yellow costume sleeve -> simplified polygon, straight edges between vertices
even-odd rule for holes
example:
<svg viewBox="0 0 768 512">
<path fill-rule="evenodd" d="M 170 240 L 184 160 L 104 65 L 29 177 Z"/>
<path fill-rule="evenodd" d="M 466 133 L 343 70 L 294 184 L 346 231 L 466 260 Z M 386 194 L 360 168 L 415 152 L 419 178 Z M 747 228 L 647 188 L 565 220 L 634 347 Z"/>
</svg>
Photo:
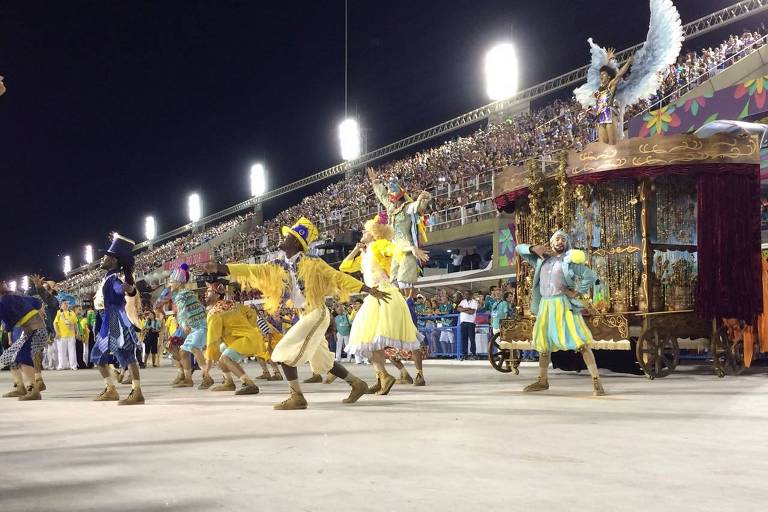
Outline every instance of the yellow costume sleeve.
<svg viewBox="0 0 768 512">
<path fill-rule="evenodd" d="M 259 290 L 263 296 L 265 301 L 264 306 L 266 311 L 273 313 L 279 309 L 283 293 L 287 285 L 288 275 L 285 269 L 277 265 L 268 263 L 266 264 L 228 264 L 229 274 L 231 279 L 250 289 Z"/>
<path fill-rule="evenodd" d="M 372 243 L 370 248 L 373 252 L 376 261 L 383 270 L 389 274 L 391 266 L 391 262 L 395 252 L 395 244 L 389 240 L 381 239 Z"/>
<path fill-rule="evenodd" d="M 326 278 L 334 283 L 339 299 L 343 302 L 347 302 L 349 299 L 349 293 L 358 293 L 364 284 L 360 281 L 343 272 L 336 270 L 322 260 L 318 260 L 323 262 L 321 267 Z"/>
<path fill-rule="evenodd" d="M 257 326 L 257 322 L 258 316 L 257 312 L 252 307 L 245 305 L 241 305 L 240 308 L 241 311 L 251 325 L 255 327 Z"/>
<path fill-rule="evenodd" d="M 205 356 L 207 361 L 217 361 L 221 355 L 220 350 L 220 345 L 223 334 L 223 326 L 222 319 L 220 314 L 213 314 L 208 316 L 207 321 L 207 343 Z"/>
<path fill-rule="evenodd" d="M 350 258 L 350 254 L 345 258 L 340 265 L 339 270 L 349 274 L 362 271 L 362 256 L 359 254 L 353 258 Z"/>
<path fill-rule="evenodd" d="M 316 308 L 325 307 L 325 297 L 338 295 L 341 301 L 345 303 L 349 298 L 349 293 L 354 293 L 359 291 L 363 285 L 363 283 L 347 274 L 333 268 L 320 258 L 312 257 L 304 257 L 298 266 L 298 276 L 304 283 L 304 293 L 306 301 L 304 311 L 310 311 Z"/>
</svg>

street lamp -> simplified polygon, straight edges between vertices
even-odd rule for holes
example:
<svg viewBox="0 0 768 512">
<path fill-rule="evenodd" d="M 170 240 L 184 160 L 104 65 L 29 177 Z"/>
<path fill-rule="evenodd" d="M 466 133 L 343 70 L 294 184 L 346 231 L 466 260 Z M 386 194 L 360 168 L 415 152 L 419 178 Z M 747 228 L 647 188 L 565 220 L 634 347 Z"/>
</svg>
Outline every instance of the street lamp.
<svg viewBox="0 0 768 512">
<path fill-rule="evenodd" d="M 361 142 L 360 129 L 356 119 L 348 118 L 343 121 L 339 126 L 339 135 L 341 150 L 341 155 L 343 160 L 348 161 L 353 160 L 359 157 L 361 153 Z"/>
<path fill-rule="evenodd" d="M 93 250 L 92 246 L 89 244 L 85 246 L 84 251 L 84 257 L 86 264 L 90 265 L 93 261 Z"/>
<path fill-rule="evenodd" d="M 510 43 L 502 43 L 489 50 L 485 58 L 486 91 L 490 99 L 494 101 L 502 100 L 511 97 L 517 92 L 518 82 L 518 64 L 514 46 Z"/>
<path fill-rule="evenodd" d="M 266 192 L 267 185 L 266 180 L 266 171 L 262 163 L 257 163 L 252 165 L 250 171 L 250 179 L 251 197 L 258 197 L 262 195 Z"/>
<path fill-rule="evenodd" d="M 202 217 L 202 210 L 201 199 L 198 193 L 194 193 L 189 196 L 188 201 L 188 212 L 189 220 L 193 223 L 198 222 Z"/>
<path fill-rule="evenodd" d="M 145 229 L 144 231 L 146 240 L 151 242 L 156 236 L 156 224 L 155 220 L 153 216 L 147 216 L 145 219 Z"/>
<path fill-rule="evenodd" d="M 29 277 L 30 276 L 24 275 L 21 280 L 21 289 L 25 292 L 29 290 Z"/>
<path fill-rule="evenodd" d="M 63 259 L 63 270 L 65 275 L 70 273 L 72 269 L 71 259 L 69 255 L 65 255 Z"/>
<path fill-rule="evenodd" d="M 14 280 L 8 282 L 8 287 L 9 291 L 14 292 L 16 292 L 17 288 L 17 282 Z"/>
</svg>

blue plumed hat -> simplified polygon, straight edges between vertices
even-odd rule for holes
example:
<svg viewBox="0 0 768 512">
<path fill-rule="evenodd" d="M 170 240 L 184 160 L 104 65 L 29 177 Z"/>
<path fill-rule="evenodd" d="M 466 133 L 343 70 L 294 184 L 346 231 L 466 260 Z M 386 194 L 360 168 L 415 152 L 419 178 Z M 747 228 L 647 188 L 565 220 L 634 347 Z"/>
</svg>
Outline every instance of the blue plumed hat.
<svg viewBox="0 0 768 512">
<path fill-rule="evenodd" d="M 111 244 L 109 248 L 106 252 L 106 254 L 113 256 L 122 264 L 132 266 L 134 262 L 134 258 L 132 252 L 136 242 L 115 232 L 113 235 Z"/>
</svg>

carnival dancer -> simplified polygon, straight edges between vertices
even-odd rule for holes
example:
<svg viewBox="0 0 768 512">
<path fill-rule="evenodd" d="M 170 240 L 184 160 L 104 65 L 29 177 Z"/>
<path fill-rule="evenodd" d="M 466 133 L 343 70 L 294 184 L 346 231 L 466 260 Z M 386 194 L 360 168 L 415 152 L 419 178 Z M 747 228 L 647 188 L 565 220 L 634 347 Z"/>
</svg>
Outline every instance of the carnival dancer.
<svg viewBox="0 0 768 512">
<path fill-rule="evenodd" d="M 376 369 L 377 383 L 374 387 L 375 394 L 387 395 L 397 380 L 387 372 L 385 366 L 385 348 L 401 350 L 417 351 L 421 348 L 418 333 L 405 300 L 391 282 L 389 272 L 392 267 L 391 260 L 396 250 L 393 242 L 394 230 L 387 222 L 387 215 L 382 213 L 365 223 L 363 238 L 341 264 L 340 270 L 350 273 L 362 271 L 365 284 L 372 288 L 376 287 L 391 294 L 390 302 L 382 303 L 370 294 L 364 301 L 352 324 L 347 351 L 351 355 L 360 354 L 370 359 Z M 422 367 L 417 368 L 417 380 L 424 381 Z"/>
<path fill-rule="evenodd" d="M 267 357 L 265 342 L 260 330 L 256 326 L 256 311 L 250 307 L 225 298 L 225 287 L 221 279 L 207 282 L 206 303 L 210 306 L 207 316 L 207 338 L 206 357 L 210 365 L 213 361 L 217 361 L 224 375 L 224 383 L 212 388 L 212 391 L 235 391 L 235 395 L 259 394 L 259 388 L 244 370 L 240 364 L 245 356 Z M 242 382 L 241 388 L 237 391 L 232 374 Z"/>
<path fill-rule="evenodd" d="M 22 332 L 21 336 L 14 342 L 0 356 L 0 370 L 10 366 L 12 376 L 14 380 L 14 388 L 2 396 L 6 398 L 18 397 L 19 400 L 41 400 L 41 392 L 44 388 L 42 377 L 37 377 L 38 373 L 35 364 L 35 358 L 41 356 L 48 341 L 48 332 L 41 314 L 42 302 L 37 298 L 13 294 L 7 288 L 5 283 L 0 280 L 0 321 L 4 326 L 6 331 L 10 333 L 16 328 L 20 328 Z"/>
<path fill-rule="evenodd" d="M 93 400 L 98 401 L 118 401 L 118 405 L 136 405 L 146 403 L 141 388 L 139 367 L 136 357 L 138 338 L 134 325 L 138 320 L 136 308 L 140 299 L 136 289 L 133 275 L 134 259 L 132 253 L 135 242 L 114 232 L 111 245 L 103 257 L 100 268 L 107 272 L 99 287 L 94 298 L 94 305 L 100 316 L 100 323 L 91 354 L 91 361 L 96 364 L 105 383 L 105 389 Z M 130 373 L 132 389 L 128 397 L 121 401 L 109 368 L 110 354 L 115 358 L 120 368 L 127 368 Z M 124 281 L 118 275 L 122 270 Z M 129 319 L 129 313 L 136 317 Z"/>
<path fill-rule="evenodd" d="M 594 355 L 590 347 L 592 336 L 581 314 L 584 304 L 578 297 L 587 293 L 597 280 L 596 274 L 585 265 L 586 256 L 583 251 L 571 249 L 569 239 L 564 231 L 558 230 L 551 237 L 548 245 L 533 246 L 522 244 L 516 247 L 517 253 L 535 269 L 532 284 L 531 311 L 536 317 L 532 335 L 534 347 L 539 352 L 539 376 L 536 382 L 527 386 L 523 391 L 530 392 L 547 390 L 549 386 L 547 373 L 553 351 L 572 350 L 580 352 L 592 377 L 594 397 L 605 395 L 600 379 Z"/>
<path fill-rule="evenodd" d="M 293 307 L 301 310 L 300 320 L 285 332 L 272 354 L 272 359 L 281 364 L 290 389 L 290 397 L 274 407 L 279 410 L 305 409 L 307 405 L 298 380 L 297 365 L 309 362 L 313 373 L 322 375 L 329 372 L 347 382 L 352 388 L 350 394 L 343 402 L 354 403 L 369 389 L 365 382 L 350 373 L 339 363 L 334 360 L 334 354 L 330 352 L 324 335 L 330 321 L 330 314 L 325 304 L 325 297 L 331 295 L 345 296 L 360 291 L 366 292 L 381 300 L 389 300 L 389 294 L 375 288 L 370 288 L 352 277 L 331 267 L 321 259 L 306 254 L 310 245 L 317 237 L 317 228 L 307 219 L 302 217 L 291 227 L 284 226 L 282 230 L 283 240 L 281 244 L 282 257 L 265 264 L 237 264 L 219 265 L 211 263 L 205 265 L 206 271 L 227 275 L 250 288 L 260 290 L 265 299 L 265 309 L 269 312 L 276 312 L 283 301 L 289 301 Z"/>
<path fill-rule="evenodd" d="M 167 342 L 167 347 L 173 361 L 173 365 L 177 367 L 177 375 L 171 383 L 172 386 L 184 380 L 184 368 L 181 363 L 180 350 L 184 342 L 183 331 L 177 321 L 173 305 L 170 302 L 170 289 L 164 289 L 158 301 L 158 309 L 165 317 L 164 330 Z M 170 309 L 164 309 L 165 305 L 169 305 Z"/>
<path fill-rule="evenodd" d="M 198 389 L 209 389 L 214 383 L 208 372 L 204 350 L 206 348 L 207 332 L 206 310 L 198 298 L 196 293 L 187 287 L 191 275 L 187 264 L 183 263 L 177 268 L 173 270 L 169 278 L 171 297 L 177 313 L 176 317 L 184 337 L 184 341 L 180 348 L 179 358 L 184 374 L 184 379 L 172 386 L 178 388 L 194 386 L 192 375 L 192 363 L 190 355 L 194 356 L 203 373 L 203 377 Z"/>
<path fill-rule="evenodd" d="M 27 292 L 28 295 L 38 298 L 43 304 L 41 315 L 46 326 L 49 336 L 44 351 L 38 354 L 33 354 L 33 358 L 36 374 L 36 378 L 39 382 L 40 390 L 43 391 L 47 388 L 42 380 L 42 371 L 44 364 L 44 359 L 47 359 L 48 365 L 47 369 L 55 369 L 58 364 L 57 359 L 57 348 L 54 340 L 55 332 L 53 322 L 60 305 L 57 296 L 56 283 L 51 280 L 45 280 L 39 275 L 31 275 L 30 280 L 31 284 L 30 288 Z"/>
<path fill-rule="evenodd" d="M 400 289 L 406 298 L 412 298 L 415 284 L 418 279 L 421 265 L 429 260 L 429 253 L 420 248 L 426 241 L 426 231 L 421 216 L 432 197 L 428 192 L 424 191 L 419 194 L 415 201 L 408 195 L 405 189 L 399 181 L 393 180 L 386 186 L 381 183 L 372 168 L 367 168 L 367 172 L 375 194 L 387 213 L 388 223 L 394 228 L 394 238 L 395 250 L 389 272 L 390 278 Z"/>
</svg>

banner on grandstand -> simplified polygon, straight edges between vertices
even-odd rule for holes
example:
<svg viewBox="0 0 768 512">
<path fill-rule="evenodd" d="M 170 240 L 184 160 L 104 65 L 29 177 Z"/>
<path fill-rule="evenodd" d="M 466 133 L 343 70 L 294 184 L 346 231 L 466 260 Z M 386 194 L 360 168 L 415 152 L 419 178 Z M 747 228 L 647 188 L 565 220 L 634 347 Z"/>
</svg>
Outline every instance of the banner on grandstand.
<svg viewBox="0 0 768 512">
<path fill-rule="evenodd" d="M 676 102 L 633 118 L 629 123 L 629 137 L 640 137 L 663 136 L 669 134 L 690 133 L 707 123 L 717 120 L 746 120 L 768 111 L 768 75 L 740 82 L 734 86 L 714 92 L 708 92 L 700 96 Z"/>
<path fill-rule="evenodd" d="M 195 266 L 211 261 L 210 252 L 207 250 L 203 250 L 198 252 L 182 256 L 172 261 L 164 263 L 163 268 L 165 270 L 171 270 L 177 267 L 183 263 L 186 263 L 190 266 Z"/>
</svg>

